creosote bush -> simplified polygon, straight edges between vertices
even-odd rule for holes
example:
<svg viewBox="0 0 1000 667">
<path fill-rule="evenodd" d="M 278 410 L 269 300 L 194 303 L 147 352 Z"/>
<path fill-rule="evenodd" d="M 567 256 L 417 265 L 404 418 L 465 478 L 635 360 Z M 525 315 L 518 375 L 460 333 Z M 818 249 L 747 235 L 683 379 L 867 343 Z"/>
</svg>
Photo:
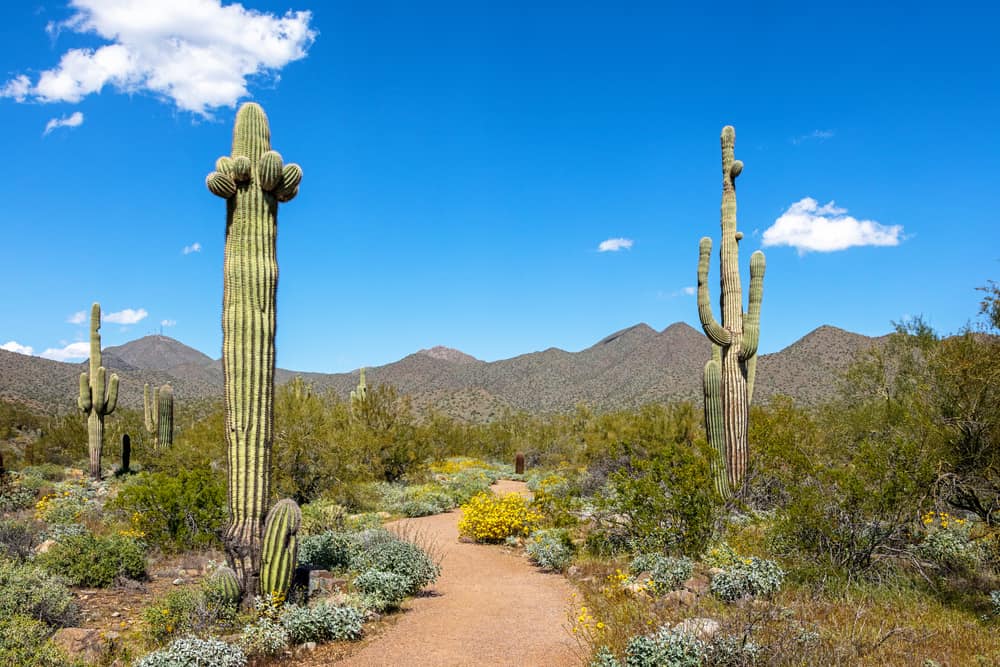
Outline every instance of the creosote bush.
<svg viewBox="0 0 1000 667">
<path fill-rule="evenodd" d="M 541 514 L 534 510 L 523 497 L 515 493 L 497 496 L 489 492 L 482 492 L 471 498 L 468 503 L 462 506 L 463 516 L 458 525 L 459 533 L 480 542 L 500 542 L 511 536 L 528 535 L 537 527 L 542 518 Z"/>
<path fill-rule="evenodd" d="M 101 536 L 86 533 L 67 536 L 38 557 L 37 562 L 50 571 L 67 577 L 72 584 L 80 586 L 109 587 L 117 578 L 142 579 L 146 577 L 146 559 L 143 545 L 135 539 L 121 535 Z"/>
<path fill-rule="evenodd" d="M 39 620 L 53 626 L 69 626 L 76 622 L 79 616 L 79 611 L 65 580 L 62 576 L 51 574 L 40 567 L 29 563 L 19 564 L 0 557 L 0 618 L 10 617 L 20 615 Z"/>
</svg>

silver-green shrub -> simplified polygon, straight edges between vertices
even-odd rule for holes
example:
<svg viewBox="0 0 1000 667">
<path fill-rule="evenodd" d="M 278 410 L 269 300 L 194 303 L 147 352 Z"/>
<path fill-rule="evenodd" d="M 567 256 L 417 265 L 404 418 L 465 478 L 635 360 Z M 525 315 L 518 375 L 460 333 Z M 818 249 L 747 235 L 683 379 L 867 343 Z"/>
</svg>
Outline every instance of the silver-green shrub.
<svg viewBox="0 0 1000 667">
<path fill-rule="evenodd" d="M 321 603 L 313 607 L 297 606 L 289 606 L 284 609 L 279 619 L 293 644 L 300 644 L 312 641 L 317 642 L 358 639 L 362 636 L 364 618 L 362 612 L 352 606 L 341 606 L 325 603 Z"/>
<path fill-rule="evenodd" d="M 784 571 L 772 560 L 753 557 L 740 560 L 734 565 L 713 577 L 710 588 L 711 592 L 721 600 L 728 602 L 740 599 L 771 595 L 779 589 L 784 577 Z"/>
<path fill-rule="evenodd" d="M 566 531 L 561 529 L 541 529 L 535 531 L 530 535 L 526 547 L 526 551 L 530 559 L 541 568 L 546 570 L 563 571 L 572 561 L 574 554 L 574 549 Z"/>
<path fill-rule="evenodd" d="M 298 562 L 303 565 L 307 565 L 319 569 L 333 570 L 348 567 L 351 539 L 346 533 L 328 531 L 317 535 L 307 535 L 300 538 L 298 549 Z"/>
<path fill-rule="evenodd" d="M 636 556 L 631 562 L 629 568 L 634 577 L 647 572 L 650 576 L 650 590 L 654 593 L 660 595 L 680 587 L 686 580 L 690 578 L 693 570 L 693 561 L 686 557 L 673 557 L 658 553 L 644 553 Z"/>
<path fill-rule="evenodd" d="M 289 643 L 289 636 L 284 626 L 280 623 L 268 617 L 262 617 L 244 628 L 239 640 L 239 645 L 248 656 L 275 656 L 286 648 Z"/>
<path fill-rule="evenodd" d="M 413 595 L 437 579 L 440 573 L 440 566 L 432 560 L 430 556 L 417 546 L 400 538 L 384 529 L 365 530 L 353 535 L 349 558 L 349 568 L 357 572 L 373 570 L 395 574 L 403 578 L 405 582 L 405 595 Z"/>
<path fill-rule="evenodd" d="M 652 634 L 634 637 L 626 644 L 625 667 L 701 667 L 705 650 L 705 643 L 690 634 L 670 629 L 665 626 Z"/>
<path fill-rule="evenodd" d="M 135 663 L 135 667 L 247 667 L 247 657 L 239 647 L 214 639 L 199 639 L 192 636 L 174 640 L 167 648 L 152 652 Z"/>
<path fill-rule="evenodd" d="M 354 579 L 354 586 L 363 594 L 366 605 L 373 610 L 381 612 L 397 608 L 405 598 L 408 592 L 407 578 L 395 573 L 373 569 L 363 572 Z"/>
<path fill-rule="evenodd" d="M 47 572 L 41 568 L 31 564 L 20 564 L 4 559 L 0 559 L 0 618 L 21 615 L 37 619 L 54 626 L 69 626 L 76 622 L 79 612 L 65 579 L 61 577 Z"/>
</svg>

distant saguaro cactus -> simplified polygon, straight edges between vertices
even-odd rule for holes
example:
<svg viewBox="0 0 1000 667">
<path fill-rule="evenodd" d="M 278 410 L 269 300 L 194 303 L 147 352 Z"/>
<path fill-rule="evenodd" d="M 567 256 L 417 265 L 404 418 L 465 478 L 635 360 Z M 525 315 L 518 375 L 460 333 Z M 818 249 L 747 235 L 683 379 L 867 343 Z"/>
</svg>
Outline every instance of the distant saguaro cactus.
<svg viewBox="0 0 1000 667">
<path fill-rule="evenodd" d="M 352 411 L 361 406 L 367 398 L 368 392 L 365 376 L 365 369 L 363 366 L 360 370 L 360 376 L 359 383 L 355 389 L 350 392 L 350 403 Z"/>
<path fill-rule="evenodd" d="M 130 437 L 127 433 L 122 435 L 121 456 L 121 465 L 119 470 L 119 474 L 125 475 L 130 472 L 130 458 L 131 446 Z"/>
<path fill-rule="evenodd" d="M 117 374 L 112 374 L 108 383 L 106 369 L 102 366 L 100 329 L 101 323 L 101 312 L 99 303 L 92 304 L 90 332 L 90 348 L 89 371 L 80 374 L 78 405 L 81 411 L 88 415 L 89 473 L 94 480 L 102 479 L 101 458 L 103 443 L 104 417 L 112 413 L 116 406 L 118 394 L 119 380 Z"/>
<path fill-rule="evenodd" d="M 154 438 L 154 447 L 158 449 L 172 446 L 173 430 L 173 394 L 172 387 L 168 384 L 153 389 L 152 400 L 150 396 L 150 385 L 144 384 L 144 414 L 145 428 Z"/>
<path fill-rule="evenodd" d="M 721 135 L 723 181 L 720 260 L 722 325 L 715 320 L 710 303 L 708 276 L 712 243 L 709 237 L 701 238 L 698 268 L 698 312 L 703 329 L 713 345 L 713 355 L 704 368 L 704 405 L 707 436 L 714 451 L 713 470 L 716 488 L 721 497 L 728 499 L 742 484 L 746 472 L 748 459 L 747 446 L 749 407 L 752 397 L 760 329 L 760 312 L 766 259 L 761 251 L 751 254 L 748 309 L 743 312 L 743 299 L 738 262 L 738 244 L 744 235 L 737 230 L 735 179 L 742 172 L 743 162 L 734 159 L 735 130 L 727 125 Z"/>
<path fill-rule="evenodd" d="M 525 465 L 525 458 L 523 452 L 517 452 L 515 458 L 515 473 L 520 475 L 524 473 Z"/>
<path fill-rule="evenodd" d="M 226 230 L 222 327 L 225 412 L 225 435 L 228 452 L 228 523 L 224 536 L 227 558 L 236 575 L 244 604 L 262 589 L 260 585 L 263 524 L 270 493 L 270 460 L 273 437 L 276 301 L 278 270 L 276 259 L 276 229 L 278 204 L 295 198 L 303 174 L 297 164 L 284 164 L 280 155 L 271 149 L 268 119 L 259 105 L 245 102 L 237 113 L 233 134 L 232 155 L 218 158 L 215 170 L 205 178 L 209 191 L 226 200 Z"/>
</svg>

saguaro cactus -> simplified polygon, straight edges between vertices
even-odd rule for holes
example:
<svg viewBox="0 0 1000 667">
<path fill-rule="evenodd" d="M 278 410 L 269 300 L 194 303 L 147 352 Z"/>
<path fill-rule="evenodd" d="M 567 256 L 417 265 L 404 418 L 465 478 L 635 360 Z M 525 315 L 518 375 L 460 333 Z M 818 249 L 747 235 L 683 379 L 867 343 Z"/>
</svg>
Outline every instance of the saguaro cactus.
<svg viewBox="0 0 1000 667">
<path fill-rule="evenodd" d="M 365 368 L 360 368 L 360 376 L 359 383 L 355 389 L 350 392 L 350 399 L 352 411 L 366 400 L 368 391 L 365 376 Z"/>
<path fill-rule="evenodd" d="M 130 473 L 130 460 L 131 446 L 130 437 L 127 433 L 122 435 L 121 456 L 121 465 L 119 470 L 119 474 L 126 475 Z"/>
<path fill-rule="evenodd" d="M 99 332 L 101 324 L 101 312 L 99 302 L 92 305 L 91 315 L 89 372 L 81 373 L 79 387 L 78 407 L 88 416 L 88 440 L 90 464 L 90 474 L 93 479 L 101 480 L 101 457 L 103 441 L 104 417 L 112 413 L 116 406 L 118 394 L 119 378 L 115 373 L 110 376 L 110 383 L 106 381 L 106 370 L 101 364 L 101 340 Z"/>
<path fill-rule="evenodd" d="M 721 133 L 723 185 L 721 212 L 721 236 L 720 259 L 722 324 L 715 320 L 711 309 L 708 278 L 712 240 L 707 237 L 701 238 L 698 268 L 698 312 L 703 329 L 713 345 L 713 357 L 706 364 L 704 372 L 705 420 L 709 441 L 716 454 L 713 463 L 716 490 L 727 500 L 742 483 L 747 469 L 747 444 L 749 405 L 752 397 L 760 329 L 759 322 L 765 264 L 764 254 L 759 251 L 753 252 L 750 262 L 750 281 L 748 309 L 744 312 L 738 260 L 738 244 L 744 235 L 737 230 L 735 180 L 743 168 L 743 162 L 734 159 L 735 130 L 727 125 Z"/>
<path fill-rule="evenodd" d="M 158 449 L 171 446 L 173 434 L 173 398 L 172 387 L 168 384 L 153 389 L 151 400 L 149 384 L 144 384 L 144 405 L 145 429 L 154 436 L 154 447 Z"/>
<path fill-rule="evenodd" d="M 297 534 L 301 524 L 301 511 L 295 502 L 289 499 L 282 499 L 274 505 L 268 515 L 265 525 L 261 563 L 261 592 L 265 595 L 279 595 L 283 598 L 287 596 L 297 562 Z"/>
<path fill-rule="evenodd" d="M 525 467 L 525 458 L 523 452 L 517 452 L 515 456 L 515 474 L 523 474 Z"/>
<path fill-rule="evenodd" d="M 218 158 L 215 170 L 206 177 L 207 188 L 227 201 L 222 328 L 225 413 L 225 435 L 228 451 L 228 523 L 224 537 L 228 561 L 236 574 L 244 601 L 261 590 L 260 579 L 263 521 L 270 493 L 270 459 L 273 434 L 276 293 L 278 274 L 276 258 L 276 230 L 278 203 L 294 199 L 303 174 L 297 164 L 284 165 L 280 154 L 271 150 L 268 120 L 259 105 L 247 102 L 237 111 L 231 155 Z"/>
</svg>

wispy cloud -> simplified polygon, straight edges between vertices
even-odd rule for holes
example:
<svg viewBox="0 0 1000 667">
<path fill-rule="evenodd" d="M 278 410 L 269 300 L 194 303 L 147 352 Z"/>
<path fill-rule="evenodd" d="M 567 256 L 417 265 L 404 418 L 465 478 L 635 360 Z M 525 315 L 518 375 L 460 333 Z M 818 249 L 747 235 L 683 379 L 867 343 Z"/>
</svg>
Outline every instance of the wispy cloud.
<svg viewBox="0 0 1000 667">
<path fill-rule="evenodd" d="M 15 341 L 12 340 L 0 345 L 0 349 L 6 350 L 8 351 L 26 355 L 33 355 L 34 349 L 30 346 L 22 345 Z"/>
<path fill-rule="evenodd" d="M 61 348 L 48 348 L 38 356 L 49 359 L 59 361 L 65 361 L 88 358 L 90 351 L 88 342 L 76 342 Z"/>
<path fill-rule="evenodd" d="M 77 127 L 83 124 L 84 120 L 84 116 L 82 112 L 76 111 L 69 115 L 58 118 L 52 118 L 47 123 L 44 131 L 43 136 L 47 135 L 55 129 L 62 127 Z"/>
<path fill-rule="evenodd" d="M 806 197 L 794 203 L 763 233 L 762 242 L 763 246 L 792 246 L 802 254 L 810 251 L 821 252 L 831 252 L 858 246 L 898 246 L 902 239 L 903 229 L 902 225 L 884 225 L 872 220 L 860 220 L 847 214 L 847 209 L 837 207 L 833 201 L 821 207 L 814 198 Z"/>
<path fill-rule="evenodd" d="M 682 296 L 692 296 L 696 294 L 696 287 L 692 286 L 686 286 L 679 289 L 674 290 L 670 292 L 663 291 L 657 292 L 657 297 L 660 299 L 670 299 Z"/>
<path fill-rule="evenodd" d="M 69 316 L 66 321 L 71 324 L 77 325 L 82 324 L 86 321 L 87 315 L 85 311 L 78 311 Z"/>
<path fill-rule="evenodd" d="M 165 319 L 160 322 L 161 326 L 166 327 L 171 327 L 176 326 L 177 323 L 176 320 L 169 319 Z"/>
<path fill-rule="evenodd" d="M 834 130 L 826 130 L 816 129 L 809 133 L 791 138 L 791 142 L 796 145 L 811 141 L 823 142 L 836 136 Z"/>
<path fill-rule="evenodd" d="M 599 244 L 598 249 L 599 252 L 616 252 L 625 249 L 631 249 L 634 243 L 633 239 L 621 238 L 609 238 Z"/>
<path fill-rule="evenodd" d="M 0 96 L 26 101 L 76 103 L 110 85 L 122 93 L 148 92 L 171 101 L 180 109 L 207 116 L 214 107 L 231 106 L 247 95 L 248 78 L 264 75 L 277 79 L 279 71 L 289 63 L 305 57 L 318 32 L 309 26 L 313 15 L 308 11 L 288 11 L 282 16 L 248 9 L 238 3 L 223 5 L 222 0 L 174 0 L 170 2 L 142 2 L 138 0 L 69 0 L 75 13 L 63 22 L 49 24 L 47 31 L 54 39 L 64 30 L 85 35 L 95 35 L 109 43 L 97 48 L 73 48 L 65 51 L 56 67 L 42 71 L 34 83 L 26 74 L 19 74 L 0 87 Z"/>
<path fill-rule="evenodd" d="M 116 312 L 107 314 L 103 316 L 103 321 L 116 324 L 129 325 L 135 324 L 142 320 L 148 316 L 148 312 L 144 308 L 134 309 L 129 308 Z"/>
<path fill-rule="evenodd" d="M 193 244 L 186 246 L 181 250 L 184 255 L 200 252 L 202 249 L 200 242 L 194 242 Z"/>
</svg>

